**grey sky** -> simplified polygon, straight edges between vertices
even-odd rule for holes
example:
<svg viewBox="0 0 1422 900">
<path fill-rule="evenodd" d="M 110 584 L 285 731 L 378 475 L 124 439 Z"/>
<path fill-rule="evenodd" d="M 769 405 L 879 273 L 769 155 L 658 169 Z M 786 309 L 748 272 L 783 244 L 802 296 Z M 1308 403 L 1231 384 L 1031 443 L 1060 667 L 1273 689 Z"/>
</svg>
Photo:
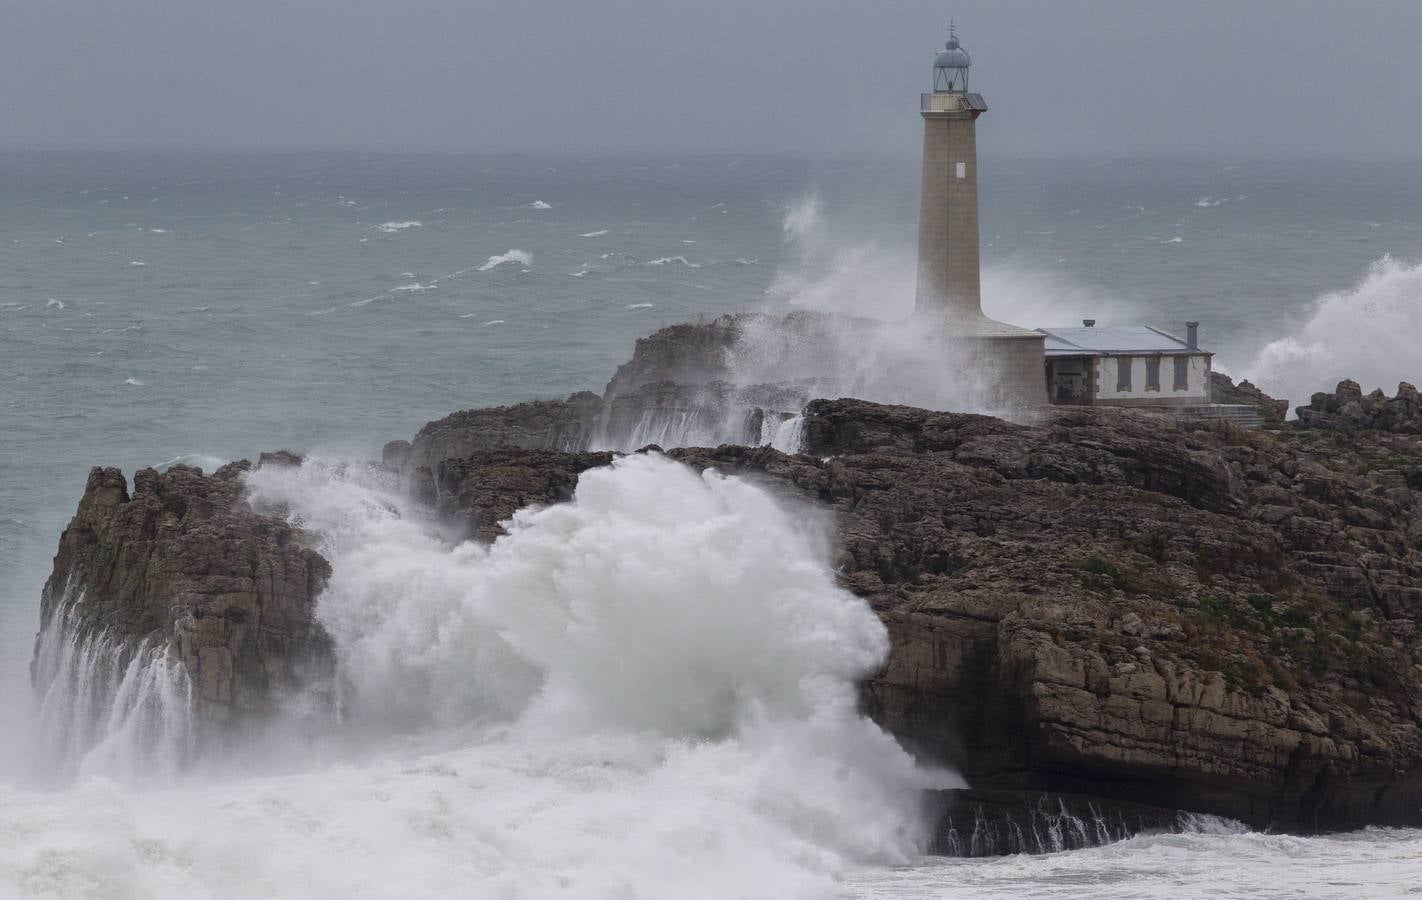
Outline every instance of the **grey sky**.
<svg viewBox="0 0 1422 900">
<path fill-rule="evenodd" d="M 1020 155 L 1280 155 L 1314 157 L 1422 156 L 1422 79 L 1418 72 L 1422 0 L 1205 0 L 997 0 L 705 0 L 689 3 L 642 0 L 223 0 L 0 0 L 0 145 L 599 150 L 766 150 L 829 155 L 918 152 L 917 93 L 930 84 L 931 59 L 952 16 L 974 58 L 973 83 L 993 108 L 981 130 L 984 152 Z"/>
</svg>

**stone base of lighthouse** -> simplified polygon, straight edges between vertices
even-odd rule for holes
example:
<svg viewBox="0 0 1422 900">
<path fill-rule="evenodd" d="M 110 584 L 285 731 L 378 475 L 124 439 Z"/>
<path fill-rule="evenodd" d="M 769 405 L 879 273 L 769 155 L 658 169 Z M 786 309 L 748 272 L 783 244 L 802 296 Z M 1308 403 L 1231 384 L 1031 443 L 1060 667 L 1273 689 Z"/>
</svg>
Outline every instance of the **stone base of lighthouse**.
<svg viewBox="0 0 1422 900">
<path fill-rule="evenodd" d="M 953 370 L 961 373 L 967 393 L 989 410 L 1019 410 L 1045 405 L 1049 402 L 1045 370 L 1044 334 L 999 322 L 980 315 L 967 320 L 920 315 L 923 326 L 936 332 L 947 357 L 954 361 Z"/>
</svg>

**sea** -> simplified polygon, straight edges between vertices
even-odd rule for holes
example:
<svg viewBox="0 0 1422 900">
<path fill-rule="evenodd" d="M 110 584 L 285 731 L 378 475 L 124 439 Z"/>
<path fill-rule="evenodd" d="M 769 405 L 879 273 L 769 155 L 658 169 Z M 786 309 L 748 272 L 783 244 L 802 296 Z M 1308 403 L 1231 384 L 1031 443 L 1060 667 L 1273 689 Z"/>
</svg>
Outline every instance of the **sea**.
<svg viewBox="0 0 1422 900">
<path fill-rule="evenodd" d="M 883 657 L 887 637 L 866 606 L 833 583 L 820 524 L 746 484 L 642 456 L 585 476 L 574 503 L 522 515 L 494 547 L 450 546 L 400 491 L 357 462 L 451 411 L 601 389 L 640 337 L 662 326 L 740 311 L 818 310 L 892 320 L 912 307 L 919 165 L 913 158 L 861 160 L 689 154 L 644 156 L 8 151 L 0 160 L 0 897 L 1384 897 L 1422 894 L 1422 830 L 1379 829 L 1312 838 L 1260 833 L 1217 819 L 1188 834 L 1140 837 L 1098 849 L 974 860 L 923 857 L 911 799 L 921 787 L 958 784 L 955 774 L 920 766 L 854 710 L 853 685 Z M 1221 369 L 1297 404 L 1351 376 L 1367 390 L 1422 380 L 1422 166 L 1416 161 L 983 158 L 979 169 L 985 310 L 1024 327 L 1147 323 L 1178 334 L 1191 319 Z M 117 718 L 98 746 L 55 743 L 55 703 L 30 687 L 42 584 L 91 466 L 217 465 L 281 447 L 309 455 L 306 468 L 253 474 L 252 496 L 301 519 L 336 567 L 318 614 L 336 639 L 348 697 L 342 722 L 270 736 L 246 758 L 173 765 L 128 740 Z"/>
</svg>

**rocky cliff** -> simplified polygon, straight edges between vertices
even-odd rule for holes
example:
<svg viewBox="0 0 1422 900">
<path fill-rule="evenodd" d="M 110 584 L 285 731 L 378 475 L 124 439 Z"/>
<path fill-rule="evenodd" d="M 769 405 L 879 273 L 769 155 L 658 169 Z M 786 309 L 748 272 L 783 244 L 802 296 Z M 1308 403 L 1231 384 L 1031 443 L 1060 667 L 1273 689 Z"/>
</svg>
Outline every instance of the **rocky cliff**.
<svg viewBox="0 0 1422 900">
<path fill-rule="evenodd" d="M 108 650 L 129 659 L 142 646 L 167 652 L 188 675 L 197 717 L 203 723 L 223 723 L 269 714 L 280 700 L 330 664 L 330 642 L 313 620 L 314 604 L 330 569 L 319 554 L 302 546 L 299 534 L 280 518 L 255 514 L 242 500 L 240 475 L 251 466 L 245 462 L 225 466 L 208 478 L 197 469 L 177 465 L 162 473 L 146 468 L 134 474 L 132 494 L 123 475 L 114 468 L 93 468 L 75 515 L 63 533 L 41 604 L 45 628 L 68 627 L 67 641 L 81 645 L 101 635 L 113 644 Z M 77 690 L 101 690 L 106 686 L 76 685 Z M 296 460 L 273 459 L 276 465 Z"/>
<path fill-rule="evenodd" d="M 1389 400 L 1341 388 L 1315 399 L 1300 424 L 1250 432 L 1225 423 L 1182 425 L 1165 416 L 1111 409 L 1051 409 L 1035 424 L 850 400 L 815 400 L 796 421 L 796 454 L 742 444 L 668 449 L 676 460 L 753 478 L 789 501 L 831 510 L 839 526 L 834 563 L 844 585 L 867 601 L 890 629 L 891 657 L 863 689 L 864 708 L 923 759 L 956 766 L 976 788 L 1077 794 L 1231 816 L 1256 825 L 1303 831 L 1422 821 L 1422 446 L 1412 434 L 1414 390 Z M 75 600 L 75 630 L 171 644 L 198 687 L 197 712 L 209 721 L 262 713 L 330 654 L 310 615 L 327 568 L 282 521 L 253 513 L 240 499 L 240 463 L 205 478 L 192 469 L 139 472 L 132 497 L 116 470 L 96 470 L 63 540 L 44 603 L 47 622 L 66 597 Z M 645 419 L 669 410 L 721 419 L 739 434 L 765 434 L 808 387 L 790 381 L 731 385 L 717 366 L 749 327 L 739 319 L 648 338 L 603 394 L 454 414 L 385 449 L 385 463 L 474 540 L 493 540 L 514 509 L 568 499 L 581 472 L 611 460 L 606 446 L 634 446 L 646 437 Z M 695 383 L 658 378 L 667 366 Z"/>
</svg>

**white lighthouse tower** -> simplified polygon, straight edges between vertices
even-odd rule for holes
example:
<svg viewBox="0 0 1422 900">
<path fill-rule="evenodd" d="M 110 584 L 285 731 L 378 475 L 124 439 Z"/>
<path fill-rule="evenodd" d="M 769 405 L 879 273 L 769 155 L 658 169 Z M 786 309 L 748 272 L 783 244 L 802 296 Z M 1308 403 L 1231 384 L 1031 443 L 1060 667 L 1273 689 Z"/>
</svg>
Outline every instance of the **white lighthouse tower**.
<svg viewBox="0 0 1422 900">
<path fill-rule="evenodd" d="M 973 377 L 995 405 L 1038 405 L 1047 402 L 1043 334 L 987 318 L 981 309 L 977 183 L 976 121 L 988 108 L 981 94 L 968 92 L 971 58 L 950 27 L 950 38 L 934 59 L 932 92 L 922 94 L 920 110 L 924 123 L 917 287 L 915 315 L 943 335 L 947 351 L 962 359 L 967 377 Z"/>
</svg>

